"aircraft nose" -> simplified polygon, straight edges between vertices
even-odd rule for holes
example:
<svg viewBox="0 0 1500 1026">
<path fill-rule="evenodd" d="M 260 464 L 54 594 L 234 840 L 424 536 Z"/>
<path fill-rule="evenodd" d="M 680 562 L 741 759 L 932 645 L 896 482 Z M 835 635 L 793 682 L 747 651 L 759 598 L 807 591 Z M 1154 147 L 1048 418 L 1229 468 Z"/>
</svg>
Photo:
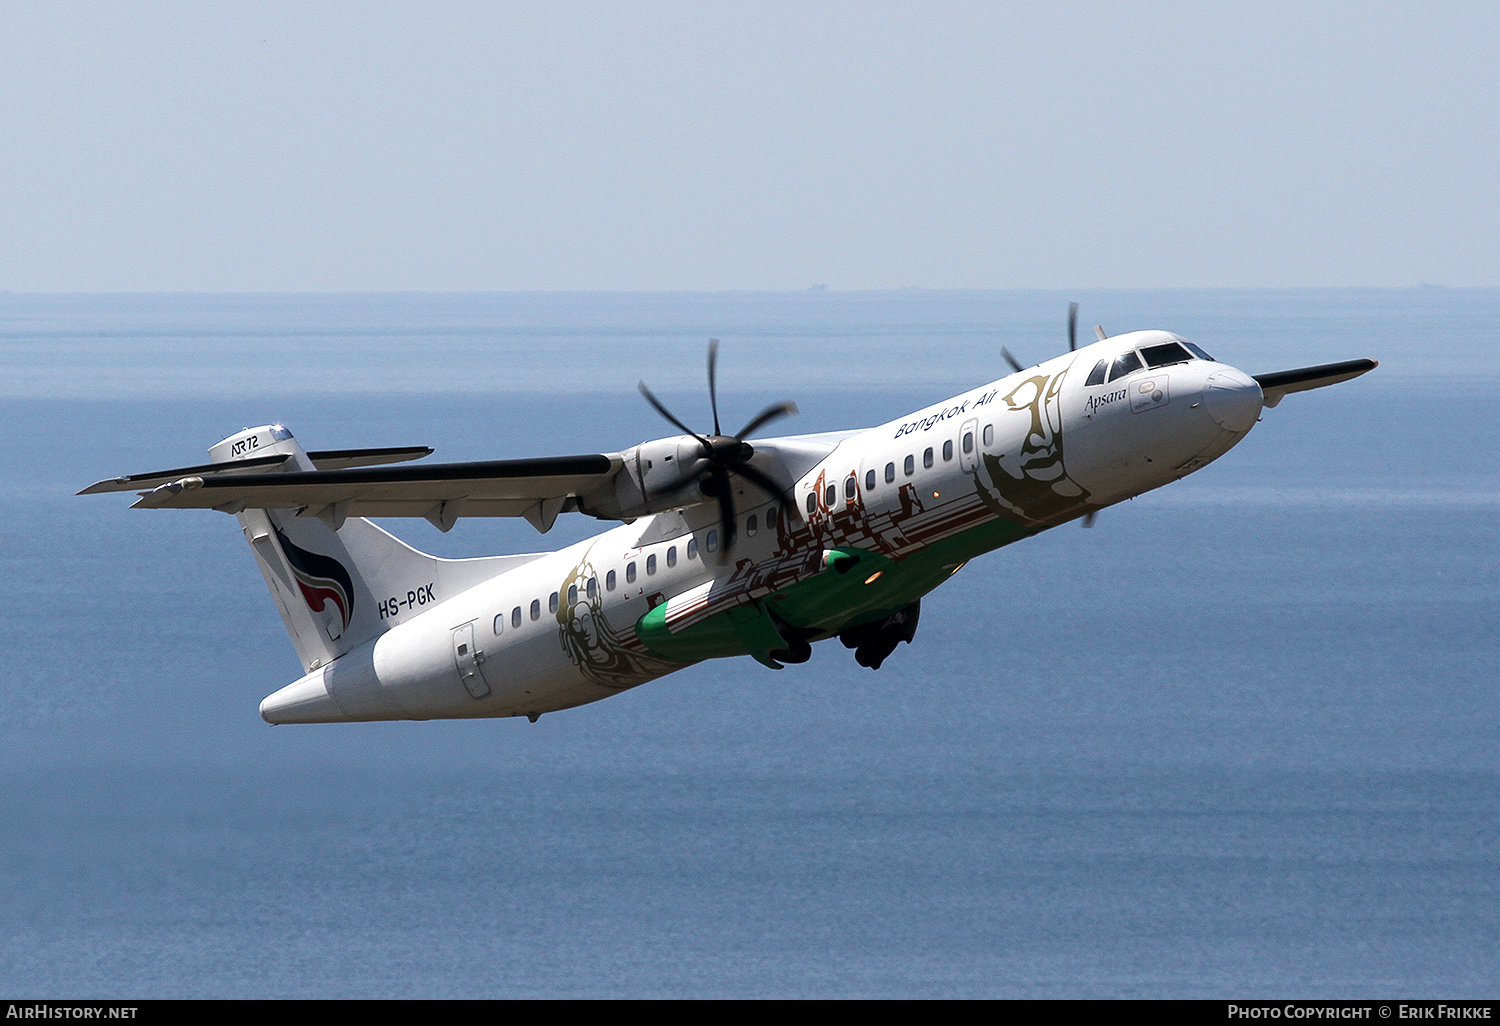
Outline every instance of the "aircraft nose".
<svg viewBox="0 0 1500 1026">
<path fill-rule="evenodd" d="M 1236 369 L 1228 368 L 1214 372 L 1206 379 L 1203 388 L 1203 405 L 1210 418 L 1223 429 L 1237 433 L 1245 433 L 1256 422 L 1262 410 L 1263 398 L 1260 386 L 1248 375 Z"/>
</svg>

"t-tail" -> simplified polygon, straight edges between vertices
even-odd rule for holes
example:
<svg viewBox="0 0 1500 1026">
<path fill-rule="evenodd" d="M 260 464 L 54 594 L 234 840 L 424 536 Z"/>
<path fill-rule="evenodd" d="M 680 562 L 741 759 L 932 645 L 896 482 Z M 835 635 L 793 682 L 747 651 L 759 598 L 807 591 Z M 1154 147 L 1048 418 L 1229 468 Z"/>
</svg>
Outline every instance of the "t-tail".
<svg viewBox="0 0 1500 1026">
<path fill-rule="evenodd" d="M 235 512 L 301 662 L 310 673 L 443 600 L 534 557 L 510 556 L 449 560 L 419 552 L 366 519 L 345 516 L 335 507 L 294 509 L 242 509 Z M 282 457 L 280 472 L 294 473 L 318 469 L 288 429 L 277 424 L 243 430 L 209 449 L 213 463 L 253 462 L 262 473 L 269 457 Z"/>
</svg>

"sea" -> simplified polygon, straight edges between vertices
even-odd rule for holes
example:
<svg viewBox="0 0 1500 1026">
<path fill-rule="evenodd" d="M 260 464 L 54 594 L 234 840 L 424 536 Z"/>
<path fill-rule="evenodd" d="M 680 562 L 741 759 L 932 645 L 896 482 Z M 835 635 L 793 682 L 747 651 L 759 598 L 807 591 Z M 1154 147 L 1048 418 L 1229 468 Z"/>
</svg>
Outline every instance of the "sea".
<svg viewBox="0 0 1500 1026">
<path fill-rule="evenodd" d="M 1500 985 L 1500 289 L 1399 289 L 704 293 L 0 295 L 0 998 L 1496 998 Z M 221 513 L 129 510 L 130 495 L 76 496 L 96 479 L 203 462 L 208 445 L 246 426 L 281 421 L 309 448 L 431 444 L 442 461 L 613 451 L 674 432 L 637 394 L 644 379 L 683 421 L 707 428 L 706 340 L 721 338 L 719 406 L 726 431 L 782 399 L 801 407 L 786 434 L 873 425 L 1005 374 L 1002 345 L 1030 364 L 1065 351 L 1067 302 L 1081 303 L 1081 334 L 1165 327 L 1252 374 L 1369 356 L 1382 365 L 1357 381 L 1289 397 L 1225 457 L 1178 483 L 975 560 L 924 601 L 917 637 L 872 673 L 834 641 L 778 673 L 747 659 L 711 661 L 587 707 L 524 720 L 268 727 L 258 701 L 301 672 L 238 527 Z M 463 520 L 447 535 L 421 520 L 385 524 L 420 549 L 451 556 L 554 549 L 600 528 L 572 515 L 543 537 L 522 521 Z"/>
</svg>

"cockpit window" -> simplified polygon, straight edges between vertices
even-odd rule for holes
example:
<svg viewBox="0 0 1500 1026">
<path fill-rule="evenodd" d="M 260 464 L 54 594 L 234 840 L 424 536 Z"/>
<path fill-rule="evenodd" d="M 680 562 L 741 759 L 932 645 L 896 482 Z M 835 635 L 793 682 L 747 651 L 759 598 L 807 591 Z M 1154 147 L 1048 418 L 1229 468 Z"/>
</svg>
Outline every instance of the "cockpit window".
<svg viewBox="0 0 1500 1026">
<path fill-rule="evenodd" d="M 1156 368 L 1189 361 L 1193 359 L 1193 355 L 1179 343 L 1176 341 L 1142 348 L 1141 353 L 1149 367 Z"/>
<path fill-rule="evenodd" d="M 1115 361 L 1109 376 L 1111 381 L 1124 376 L 1142 367 L 1142 363 L 1136 351 L 1132 350 L 1121 354 Z"/>
<path fill-rule="evenodd" d="M 1094 367 L 1089 374 L 1085 383 L 1086 386 L 1092 386 L 1100 384 L 1104 382 L 1108 364 L 1108 360 L 1100 360 Z"/>
<path fill-rule="evenodd" d="M 1197 356 L 1202 359 L 1212 362 L 1216 362 L 1213 357 L 1200 347 L 1194 343 L 1183 340 L 1182 343 L 1184 345 Z"/>
</svg>

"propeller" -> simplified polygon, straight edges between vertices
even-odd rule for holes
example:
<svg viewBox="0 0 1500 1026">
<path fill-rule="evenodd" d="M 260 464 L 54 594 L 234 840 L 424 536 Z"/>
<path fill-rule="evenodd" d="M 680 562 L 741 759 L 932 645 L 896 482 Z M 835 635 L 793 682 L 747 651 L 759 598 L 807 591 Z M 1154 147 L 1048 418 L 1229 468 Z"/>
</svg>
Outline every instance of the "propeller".
<svg viewBox="0 0 1500 1026">
<path fill-rule="evenodd" d="M 1068 339 L 1070 352 L 1076 351 L 1077 321 L 1079 304 L 1075 302 L 1070 302 L 1068 316 Z M 1021 372 L 1024 368 L 1016 357 L 1011 353 L 1007 347 L 1002 346 L 1001 351 L 1002 356 L 1015 372 Z"/>
<path fill-rule="evenodd" d="M 658 413 L 684 433 L 695 438 L 702 445 L 701 461 L 688 478 L 647 497 L 662 498 L 683 492 L 696 486 L 707 496 L 717 498 L 724 543 L 720 551 L 720 561 L 725 559 L 737 536 L 731 475 L 737 475 L 751 482 L 777 501 L 784 511 L 795 516 L 796 508 L 790 495 L 775 481 L 749 462 L 756 451 L 745 439 L 770 421 L 799 412 L 793 402 L 776 403 L 765 408 L 734 435 L 726 436 L 721 433 L 716 394 L 716 368 L 719 340 L 710 338 L 708 347 L 707 372 L 713 421 L 713 434 L 706 436 L 695 432 L 670 412 L 642 380 L 638 387 L 644 397 Z"/>
</svg>

